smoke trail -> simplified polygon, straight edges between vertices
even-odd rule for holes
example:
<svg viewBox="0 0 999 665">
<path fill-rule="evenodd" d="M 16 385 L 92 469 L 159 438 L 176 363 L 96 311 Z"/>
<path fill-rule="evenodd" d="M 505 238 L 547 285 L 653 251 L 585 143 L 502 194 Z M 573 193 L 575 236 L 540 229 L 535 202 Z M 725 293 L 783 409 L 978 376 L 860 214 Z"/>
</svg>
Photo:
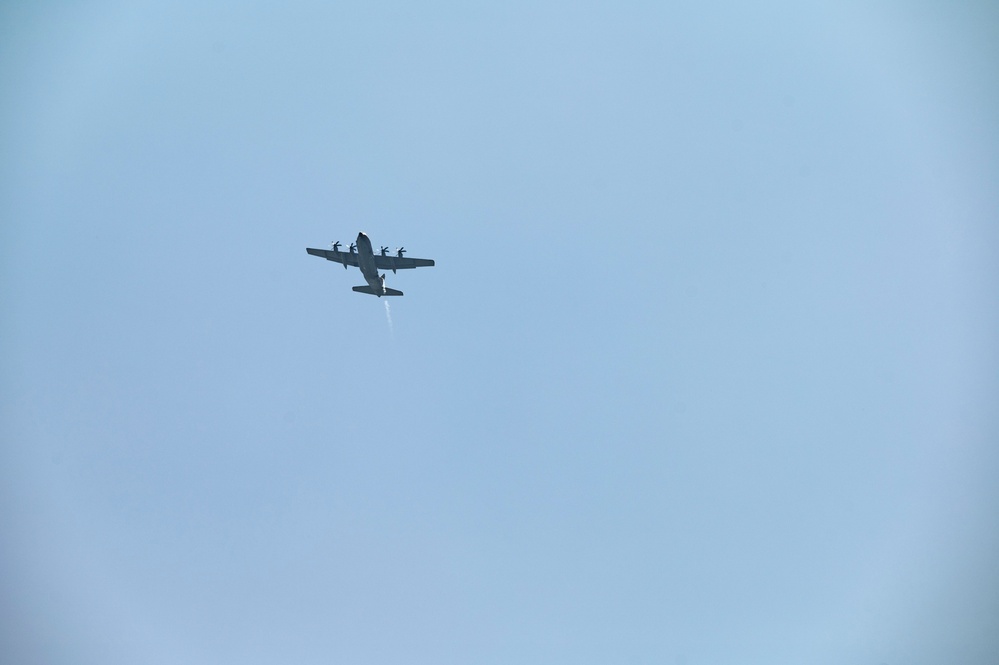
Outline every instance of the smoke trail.
<svg viewBox="0 0 999 665">
<path fill-rule="evenodd" d="M 385 311 L 388 324 L 390 331 L 390 333 L 394 333 L 394 329 L 390 311 L 390 307 L 389 303 L 386 298 L 383 302 L 385 307 Z"/>
</svg>

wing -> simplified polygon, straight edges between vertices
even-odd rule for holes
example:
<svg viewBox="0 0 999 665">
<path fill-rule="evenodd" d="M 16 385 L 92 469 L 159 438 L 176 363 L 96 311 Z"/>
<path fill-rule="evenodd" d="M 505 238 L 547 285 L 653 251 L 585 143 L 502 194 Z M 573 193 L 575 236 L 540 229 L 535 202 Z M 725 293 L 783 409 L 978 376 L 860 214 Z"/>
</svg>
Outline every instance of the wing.
<svg viewBox="0 0 999 665">
<path fill-rule="evenodd" d="M 354 253 L 339 251 L 318 249 L 314 248 L 307 248 L 307 253 L 311 255 L 322 257 L 329 260 L 345 265 L 358 267 L 358 256 L 356 252 Z"/>
<path fill-rule="evenodd" d="M 381 270 L 386 270 L 409 269 L 421 267 L 431 267 L 435 265 L 434 260 L 426 259 L 404 257 L 400 257 L 392 255 L 386 255 L 376 254 L 374 257 L 376 267 Z"/>
</svg>

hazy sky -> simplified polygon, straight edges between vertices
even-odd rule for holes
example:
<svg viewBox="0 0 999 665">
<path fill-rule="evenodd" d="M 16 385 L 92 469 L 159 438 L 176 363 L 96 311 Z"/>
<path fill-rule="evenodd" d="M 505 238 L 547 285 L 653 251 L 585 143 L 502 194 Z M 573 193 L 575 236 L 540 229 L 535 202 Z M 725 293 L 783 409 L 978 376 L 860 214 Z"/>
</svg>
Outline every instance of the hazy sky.
<svg viewBox="0 0 999 665">
<path fill-rule="evenodd" d="M 999 10 L 989 2 L 541 3 L 241 3 L 41 2 L 0 11 L 0 661 L 36 665 L 404 663 L 926 664 L 999 662 L 999 489 Z M 307 255 L 304 247 L 351 241 L 358 232 L 438 265 L 386 277 L 407 295 L 387 301 L 351 292 L 361 274 Z"/>
</svg>

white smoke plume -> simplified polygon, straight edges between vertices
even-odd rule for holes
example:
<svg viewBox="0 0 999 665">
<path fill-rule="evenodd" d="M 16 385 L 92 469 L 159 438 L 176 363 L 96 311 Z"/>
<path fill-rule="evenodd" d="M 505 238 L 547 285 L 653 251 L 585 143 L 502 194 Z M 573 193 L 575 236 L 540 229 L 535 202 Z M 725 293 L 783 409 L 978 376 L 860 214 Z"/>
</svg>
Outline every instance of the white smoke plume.
<svg viewBox="0 0 999 665">
<path fill-rule="evenodd" d="M 394 329 L 390 311 L 390 307 L 388 299 L 384 299 L 383 302 L 385 307 L 385 311 L 388 324 L 390 331 L 390 333 L 394 333 Z"/>
</svg>

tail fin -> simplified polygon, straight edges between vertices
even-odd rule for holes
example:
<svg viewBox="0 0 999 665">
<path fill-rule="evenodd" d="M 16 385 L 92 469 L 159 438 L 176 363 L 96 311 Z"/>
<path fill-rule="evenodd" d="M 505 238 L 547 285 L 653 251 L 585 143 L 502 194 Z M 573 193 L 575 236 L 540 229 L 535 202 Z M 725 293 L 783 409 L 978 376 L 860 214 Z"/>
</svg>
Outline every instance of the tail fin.
<svg viewBox="0 0 999 665">
<path fill-rule="evenodd" d="M 383 295 L 388 296 L 400 296 L 404 295 L 402 291 L 386 287 L 384 287 L 384 293 L 380 294 L 374 290 L 368 285 L 358 286 L 352 287 L 352 291 L 379 296 Z"/>
</svg>

